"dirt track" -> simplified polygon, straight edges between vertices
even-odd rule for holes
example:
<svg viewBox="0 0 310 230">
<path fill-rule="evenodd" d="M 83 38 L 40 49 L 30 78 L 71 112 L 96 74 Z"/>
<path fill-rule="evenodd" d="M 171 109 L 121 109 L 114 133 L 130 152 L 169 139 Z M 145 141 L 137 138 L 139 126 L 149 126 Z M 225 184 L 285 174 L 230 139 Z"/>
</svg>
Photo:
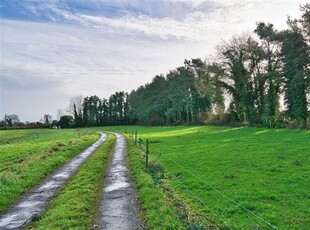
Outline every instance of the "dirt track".
<svg viewBox="0 0 310 230">
<path fill-rule="evenodd" d="M 99 146 L 106 140 L 107 136 L 106 134 L 100 133 L 102 137 L 91 146 L 64 165 L 60 168 L 48 178 L 26 195 L 23 199 L 2 215 L 0 217 L 0 230 L 13 229 L 17 229 L 22 227 L 26 225 L 36 214 L 39 215 L 44 211 L 48 202 L 57 192 L 65 183 L 77 170 L 85 161 L 88 157 L 92 155 Z"/>
<path fill-rule="evenodd" d="M 102 200 L 96 222 L 95 229 L 106 229 L 110 230 L 121 229 L 128 230 L 139 229 L 143 229 L 143 225 L 140 218 L 139 219 L 138 210 L 135 204 L 134 193 L 131 184 L 126 158 L 126 139 L 121 135 L 115 132 L 116 141 L 114 150 L 106 176 L 104 186 L 102 193 Z"/>
</svg>

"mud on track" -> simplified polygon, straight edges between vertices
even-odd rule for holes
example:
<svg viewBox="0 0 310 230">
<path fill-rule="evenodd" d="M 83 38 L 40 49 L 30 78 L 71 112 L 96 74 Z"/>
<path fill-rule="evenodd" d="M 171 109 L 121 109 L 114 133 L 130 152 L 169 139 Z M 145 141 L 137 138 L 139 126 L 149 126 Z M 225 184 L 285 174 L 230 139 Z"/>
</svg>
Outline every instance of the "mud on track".
<svg viewBox="0 0 310 230">
<path fill-rule="evenodd" d="M 27 194 L 23 199 L 12 207 L 6 212 L 0 216 L 0 230 L 12 229 L 16 229 L 21 228 L 27 224 L 36 213 L 41 214 L 46 207 L 49 201 L 57 192 L 71 177 L 85 161 L 89 157 L 93 154 L 100 145 L 107 139 L 107 135 L 103 133 L 100 133 L 101 136 L 99 140 L 65 164 L 46 179 L 39 185 L 34 189 Z"/>
<path fill-rule="evenodd" d="M 116 140 L 115 146 L 106 176 L 104 186 L 102 193 L 102 199 L 96 221 L 95 229 L 106 229 L 110 230 L 121 229 L 128 230 L 139 229 L 143 229 L 143 225 L 141 219 L 139 218 L 137 206 L 135 204 L 134 195 L 129 174 L 126 158 L 126 142 L 125 137 L 115 132 Z"/>
</svg>

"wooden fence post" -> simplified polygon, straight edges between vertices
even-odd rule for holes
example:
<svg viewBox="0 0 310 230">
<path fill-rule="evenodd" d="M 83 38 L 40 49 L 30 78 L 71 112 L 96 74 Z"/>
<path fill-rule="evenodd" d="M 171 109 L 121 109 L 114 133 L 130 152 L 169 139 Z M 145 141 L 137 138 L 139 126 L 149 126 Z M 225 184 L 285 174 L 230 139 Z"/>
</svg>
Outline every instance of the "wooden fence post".
<svg viewBox="0 0 310 230">
<path fill-rule="evenodd" d="M 135 146 L 137 143 L 137 131 L 135 131 L 135 140 L 134 138 L 135 142 Z"/>
<path fill-rule="evenodd" d="M 146 139 L 146 168 L 148 168 L 148 162 L 149 148 L 149 141 L 150 140 Z"/>
</svg>

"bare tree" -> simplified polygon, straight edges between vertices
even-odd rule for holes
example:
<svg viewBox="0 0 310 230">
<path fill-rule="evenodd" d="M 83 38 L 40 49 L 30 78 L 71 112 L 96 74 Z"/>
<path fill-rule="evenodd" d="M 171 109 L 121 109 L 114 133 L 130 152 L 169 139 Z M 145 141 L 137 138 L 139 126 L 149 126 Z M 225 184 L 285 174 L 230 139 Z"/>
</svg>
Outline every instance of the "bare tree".
<svg viewBox="0 0 310 230">
<path fill-rule="evenodd" d="M 14 114 L 8 115 L 5 114 L 5 115 L 4 119 L 7 124 L 11 127 L 13 126 L 13 124 L 20 122 L 18 115 Z"/>
<path fill-rule="evenodd" d="M 73 115 L 74 119 L 74 122 L 76 126 L 80 126 L 82 123 L 82 118 L 83 104 L 84 100 L 83 96 L 79 95 L 81 96 L 76 96 L 71 98 L 70 101 L 70 103 L 67 109 L 67 112 L 72 115 Z"/>
<path fill-rule="evenodd" d="M 43 118 L 44 123 L 49 124 L 52 122 L 52 116 L 48 114 L 45 114 Z"/>
<path fill-rule="evenodd" d="M 57 120 L 59 121 L 61 117 L 65 115 L 64 111 L 62 110 L 64 109 L 58 109 L 56 113 Z"/>
<path fill-rule="evenodd" d="M 67 112 L 73 115 L 76 113 L 78 113 L 76 114 L 82 113 L 83 106 L 83 102 L 84 100 L 83 96 L 79 95 L 79 96 L 72 97 L 70 100 L 69 107 L 68 105 Z"/>
</svg>

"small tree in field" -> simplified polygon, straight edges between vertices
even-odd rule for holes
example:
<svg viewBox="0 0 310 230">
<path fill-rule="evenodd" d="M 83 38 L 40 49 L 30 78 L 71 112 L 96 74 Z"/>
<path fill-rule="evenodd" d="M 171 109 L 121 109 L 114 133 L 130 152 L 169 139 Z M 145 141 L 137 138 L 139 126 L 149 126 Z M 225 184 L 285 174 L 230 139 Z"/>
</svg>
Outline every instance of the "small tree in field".
<svg viewBox="0 0 310 230">
<path fill-rule="evenodd" d="M 52 121 L 52 116 L 48 114 L 45 114 L 43 118 L 45 124 L 50 124 Z"/>
<path fill-rule="evenodd" d="M 74 120 L 72 116 L 68 115 L 65 115 L 61 117 L 58 123 L 61 127 L 66 128 L 68 128 L 72 126 L 73 122 L 73 120 Z"/>
<path fill-rule="evenodd" d="M 13 125 L 14 124 L 20 122 L 18 115 L 14 114 L 10 114 L 12 115 L 5 115 L 4 119 L 7 125 L 9 125 L 11 128 Z"/>
</svg>

